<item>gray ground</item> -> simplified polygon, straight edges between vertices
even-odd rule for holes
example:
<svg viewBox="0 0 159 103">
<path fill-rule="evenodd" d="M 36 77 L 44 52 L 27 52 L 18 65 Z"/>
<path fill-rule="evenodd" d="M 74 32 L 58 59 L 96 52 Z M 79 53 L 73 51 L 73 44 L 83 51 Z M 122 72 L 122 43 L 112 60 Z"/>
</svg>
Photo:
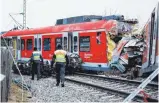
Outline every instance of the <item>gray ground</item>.
<svg viewBox="0 0 159 103">
<path fill-rule="evenodd" d="M 33 97 L 29 99 L 29 102 L 118 102 L 116 101 L 121 102 L 125 98 L 117 96 L 112 94 L 105 91 L 101 91 L 81 85 L 76 84 L 69 82 L 65 82 L 65 86 L 64 88 L 60 86 L 58 87 L 56 87 L 56 80 L 53 78 L 52 77 L 48 78 L 43 78 L 38 81 L 37 82 L 36 77 L 34 81 L 29 79 L 32 77 L 30 76 L 24 76 L 24 80 L 29 84 L 31 85 L 32 96 Z M 15 74 L 12 74 L 12 77 L 15 78 L 20 78 L 20 76 Z"/>
</svg>

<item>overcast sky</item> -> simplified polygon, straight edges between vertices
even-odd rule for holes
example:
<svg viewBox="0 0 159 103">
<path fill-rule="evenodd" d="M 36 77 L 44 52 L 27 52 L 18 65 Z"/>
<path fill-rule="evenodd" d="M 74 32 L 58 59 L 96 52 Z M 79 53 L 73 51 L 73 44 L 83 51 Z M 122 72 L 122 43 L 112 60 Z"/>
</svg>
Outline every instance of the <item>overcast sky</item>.
<svg viewBox="0 0 159 103">
<path fill-rule="evenodd" d="M 27 0 L 27 26 L 31 28 L 48 26 L 53 25 L 55 24 L 56 20 L 56 19 L 69 17 L 83 15 L 101 15 L 118 14 L 122 14 L 130 18 L 138 18 L 141 25 L 145 24 L 145 23 L 148 19 L 150 16 L 150 14 L 155 6 L 156 6 L 158 0 Z M 23 0 L 1 0 L 0 8 L 1 16 L 0 14 L 1 25 L 0 29 L 3 30 L 7 30 L 12 29 L 15 23 L 14 22 L 9 15 L 10 12 L 14 18 L 19 22 L 22 24 L 22 15 L 15 15 L 15 13 L 19 13 L 23 11 Z"/>
</svg>

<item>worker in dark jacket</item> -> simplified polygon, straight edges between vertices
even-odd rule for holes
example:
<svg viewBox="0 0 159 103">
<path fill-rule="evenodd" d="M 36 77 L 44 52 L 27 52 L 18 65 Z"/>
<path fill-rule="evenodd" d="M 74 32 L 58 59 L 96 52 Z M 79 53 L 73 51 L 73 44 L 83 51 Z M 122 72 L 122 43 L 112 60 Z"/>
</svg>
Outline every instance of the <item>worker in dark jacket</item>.
<svg viewBox="0 0 159 103">
<path fill-rule="evenodd" d="M 32 69 L 32 80 L 34 80 L 34 75 L 36 70 L 37 72 L 37 80 L 41 79 L 40 78 L 40 72 L 41 66 L 41 62 L 43 62 L 43 59 L 40 53 L 41 52 L 38 52 L 36 47 L 34 47 L 34 50 L 31 57 Z"/>
<path fill-rule="evenodd" d="M 65 50 L 62 50 L 62 46 L 60 44 L 59 46 L 58 44 L 57 49 L 54 53 L 52 60 L 52 62 L 51 66 L 53 67 L 54 64 L 55 66 L 56 75 L 56 79 L 57 83 L 56 86 L 59 86 L 60 80 L 61 82 L 61 86 L 64 87 L 64 83 L 65 71 L 65 67 L 68 63 L 68 58 Z"/>
</svg>

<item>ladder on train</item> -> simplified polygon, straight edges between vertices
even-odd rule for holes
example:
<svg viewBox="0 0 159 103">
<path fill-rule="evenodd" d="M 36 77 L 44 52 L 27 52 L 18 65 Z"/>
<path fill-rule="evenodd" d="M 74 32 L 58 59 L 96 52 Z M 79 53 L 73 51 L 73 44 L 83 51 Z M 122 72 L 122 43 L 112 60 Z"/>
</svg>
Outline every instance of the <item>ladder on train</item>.
<svg viewBox="0 0 159 103">
<path fill-rule="evenodd" d="M 148 78 L 141 83 L 135 91 L 134 91 L 123 101 L 124 103 L 131 102 L 132 99 L 145 87 L 146 87 L 146 85 L 152 81 L 159 73 L 159 66 Z"/>
</svg>

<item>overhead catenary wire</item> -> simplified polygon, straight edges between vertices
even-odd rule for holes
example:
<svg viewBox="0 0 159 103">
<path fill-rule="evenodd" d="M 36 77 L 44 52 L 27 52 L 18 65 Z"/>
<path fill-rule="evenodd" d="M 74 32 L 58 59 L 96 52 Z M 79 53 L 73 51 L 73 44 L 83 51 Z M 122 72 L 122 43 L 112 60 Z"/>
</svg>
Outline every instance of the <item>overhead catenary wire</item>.
<svg viewBox="0 0 159 103">
<path fill-rule="evenodd" d="M 24 0 L 23 2 L 23 6 L 19 8 L 21 9 L 19 10 L 23 9 L 23 12 L 21 13 L 12 13 L 12 14 L 17 15 L 21 14 L 22 16 L 23 14 L 23 25 L 21 25 L 16 19 L 15 20 L 11 14 L 8 14 L 10 15 L 10 16 L 18 26 L 19 27 L 22 29 L 25 29 L 29 27 L 26 27 L 26 3 L 30 2 L 31 1 L 33 0 Z"/>
<path fill-rule="evenodd" d="M 17 21 L 13 18 L 11 14 L 9 14 L 10 16 L 14 21 L 17 25 L 23 28 L 23 26 Z"/>
</svg>

